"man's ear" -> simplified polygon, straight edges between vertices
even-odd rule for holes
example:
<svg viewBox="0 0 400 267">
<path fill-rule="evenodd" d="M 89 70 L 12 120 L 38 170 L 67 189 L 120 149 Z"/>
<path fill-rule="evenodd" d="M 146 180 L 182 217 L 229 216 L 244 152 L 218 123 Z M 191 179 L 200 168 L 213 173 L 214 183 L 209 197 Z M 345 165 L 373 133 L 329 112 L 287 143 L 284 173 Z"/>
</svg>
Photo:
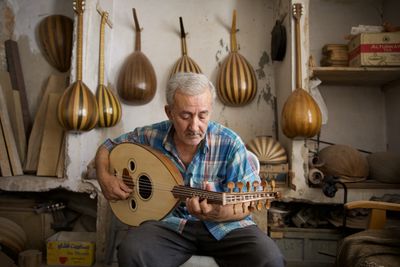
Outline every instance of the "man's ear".
<svg viewBox="0 0 400 267">
<path fill-rule="evenodd" d="M 167 105 L 165 105 L 164 108 L 164 110 L 166 114 L 170 121 L 172 118 L 171 111 L 171 107 Z"/>
</svg>

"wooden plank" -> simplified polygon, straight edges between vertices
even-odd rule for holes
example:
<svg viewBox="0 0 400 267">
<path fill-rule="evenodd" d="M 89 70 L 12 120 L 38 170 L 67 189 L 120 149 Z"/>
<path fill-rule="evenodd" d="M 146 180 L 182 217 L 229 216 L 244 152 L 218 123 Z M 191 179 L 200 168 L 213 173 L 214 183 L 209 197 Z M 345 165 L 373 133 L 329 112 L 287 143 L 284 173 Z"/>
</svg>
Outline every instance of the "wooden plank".
<svg viewBox="0 0 400 267">
<path fill-rule="evenodd" d="M 2 129 L 2 127 L 0 127 L 0 168 L 1 176 L 12 176 L 12 173 L 7 150 L 6 146 Z"/>
<path fill-rule="evenodd" d="M 37 172 L 37 176 L 57 176 L 57 169 L 58 161 L 61 149 L 64 131 L 58 121 L 57 114 L 57 110 L 58 102 L 62 94 L 50 93 L 48 97 L 48 101 L 46 113 L 45 120 L 43 135 L 40 151 Z"/>
<path fill-rule="evenodd" d="M 20 93 L 21 100 L 23 113 L 23 117 L 26 136 L 29 136 L 31 130 L 32 124 L 26 92 L 25 84 L 24 79 L 17 42 L 10 40 L 5 40 L 5 47 L 7 62 L 8 70 L 10 74 L 12 86 L 13 90 L 18 90 Z"/>
<path fill-rule="evenodd" d="M 58 179 L 59 178 L 64 178 L 65 158 L 65 131 L 64 133 L 63 139 L 62 141 L 60 153 L 58 159 L 57 170 L 56 174 Z"/>
<path fill-rule="evenodd" d="M 17 145 L 18 153 L 21 163 L 23 163 L 25 159 L 26 151 L 26 142 L 27 136 L 26 138 L 25 131 L 23 121 L 19 92 L 12 89 L 10 77 L 8 72 L 0 71 L 0 85 L 2 86 L 4 94 L 6 98 L 7 107 L 10 120 L 15 140 Z"/>
<path fill-rule="evenodd" d="M 377 86 L 381 86 L 388 83 L 399 79 L 400 75 L 400 68 L 396 67 L 330 67 L 313 67 L 312 70 L 312 75 L 320 79 L 324 84 L 345 85 L 358 85 Z"/>
<path fill-rule="evenodd" d="M 15 136 L 17 142 L 18 150 L 20 158 L 22 165 L 25 161 L 27 148 L 27 138 L 25 134 L 24 124 L 23 119 L 23 115 L 22 106 L 20 100 L 20 94 L 17 90 L 13 90 L 13 96 L 15 111 L 16 126 L 15 124 L 16 131 Z"/>
<path fill-rule="evenodd" d="M 21 162 L 19 158 L 17 146 L 15 141 L 10 122 L 7 108 L 6 99 L 1 86 L 0 87 L 0 122 L 3 132 L 4 138 L 6 145 L 10 163 L 13 176 L 19 175 L 23 175 L 22 167 Z"/>
<path fill-rule="evenodd" d="M 66 75 L 56 74 L 58 75 L 52 74 L 49 78 L 48 82 L 43 94 L 41 103 L 39 104 L 29 139 L 28 146 L 28 150 L 25 163 L 24 170 L 27 173 L 34 173 L 37 171 L 38 161 L 42 139 L 44 126 L 44 122 L 47 105 L 48 97 L 50 93 L 62 93 L 65 89 L 67 84 L 66 81 Z"/>
</svg>

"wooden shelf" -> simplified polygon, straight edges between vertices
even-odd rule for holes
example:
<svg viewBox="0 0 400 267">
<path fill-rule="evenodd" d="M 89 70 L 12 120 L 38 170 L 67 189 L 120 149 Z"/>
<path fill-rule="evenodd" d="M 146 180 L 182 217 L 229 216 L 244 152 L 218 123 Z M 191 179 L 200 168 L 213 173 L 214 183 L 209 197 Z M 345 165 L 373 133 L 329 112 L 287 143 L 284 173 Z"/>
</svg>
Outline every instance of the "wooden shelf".
<svg viewBox="0 0 400 267">
<path fill-rule="evenodd" d="M 312 77 L 316 77 L 320 79 L 324 84 L 339 85 L 349 85 L 378 86 L 382 86 L 393 81 L 400 79 L 400 68 L 396 67 L 315 67 L 311 69 L 312 71 Z"/>
<path fill-rule="evenodd" d="M 49 191 L 53 189 L 61 188 L 69 190 L 75 192 L 91 192 L 100 190 L 97 180 L 82 180 L 78 182 L 69 182 L 68 179 L 63 178 L 51 177 L 43 177 L 32 175 L 23 175 L 21 176 L 0 177 L 0 190 L 8 191 L 21 192 L 42 192 Z"/>
<path fill-rule="evenodd" d="M 345 183 L 348 190 L 349 189 L 400 189 L 400 183 L 395 184 L 387 183 L 383 183 L 375 180 L 369 179 L 361 182 L 347 183 Z M 309 187 L 319 188 L 323 185 L 311 185 L 310 183 Z M 338 190 L 343 188 L 341 185 L 337 185 Z"/>
</svg>

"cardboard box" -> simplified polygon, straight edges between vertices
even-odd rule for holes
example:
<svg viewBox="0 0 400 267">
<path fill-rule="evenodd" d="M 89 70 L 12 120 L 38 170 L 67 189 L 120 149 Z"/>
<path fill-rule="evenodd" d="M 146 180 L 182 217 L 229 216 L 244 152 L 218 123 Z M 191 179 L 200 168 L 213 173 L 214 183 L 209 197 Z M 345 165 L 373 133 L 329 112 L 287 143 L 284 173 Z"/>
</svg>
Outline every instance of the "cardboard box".
<svg viewBox="0 0 400 267">
<path fill-rule="evenodd" d="M 396 66 L 400 66 L 400 32 L 384 32 L 382 33 L 362 33 L 354 37 L 348 44 L 349 52 L 349 66 L 353 67 L 368 66 L 380 66 L 385 67 Z"/>
<path fill-rule="evenodd" d="M 59 232 L 52 236 L 47 239 L 47 265 L 68 266 L 89 266 L 93 265 L 95 257 L 95 250 L 96 232 Z"/>
</svg>

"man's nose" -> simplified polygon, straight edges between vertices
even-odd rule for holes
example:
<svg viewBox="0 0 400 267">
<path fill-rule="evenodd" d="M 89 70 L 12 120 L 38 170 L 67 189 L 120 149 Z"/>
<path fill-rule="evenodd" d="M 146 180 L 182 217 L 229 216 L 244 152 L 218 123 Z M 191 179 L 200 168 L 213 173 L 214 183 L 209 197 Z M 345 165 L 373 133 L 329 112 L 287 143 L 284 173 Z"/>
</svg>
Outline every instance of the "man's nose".
<svg viewBox="0 0 400 267">
<path fill-rule="evenodd" d="M 189 128 L 190 126 L 190 129 L 195 131 L 197 130 L 199 125 L 199 121 L 197 117 L 193 117 L 190 121 Z"/>
</svg>

